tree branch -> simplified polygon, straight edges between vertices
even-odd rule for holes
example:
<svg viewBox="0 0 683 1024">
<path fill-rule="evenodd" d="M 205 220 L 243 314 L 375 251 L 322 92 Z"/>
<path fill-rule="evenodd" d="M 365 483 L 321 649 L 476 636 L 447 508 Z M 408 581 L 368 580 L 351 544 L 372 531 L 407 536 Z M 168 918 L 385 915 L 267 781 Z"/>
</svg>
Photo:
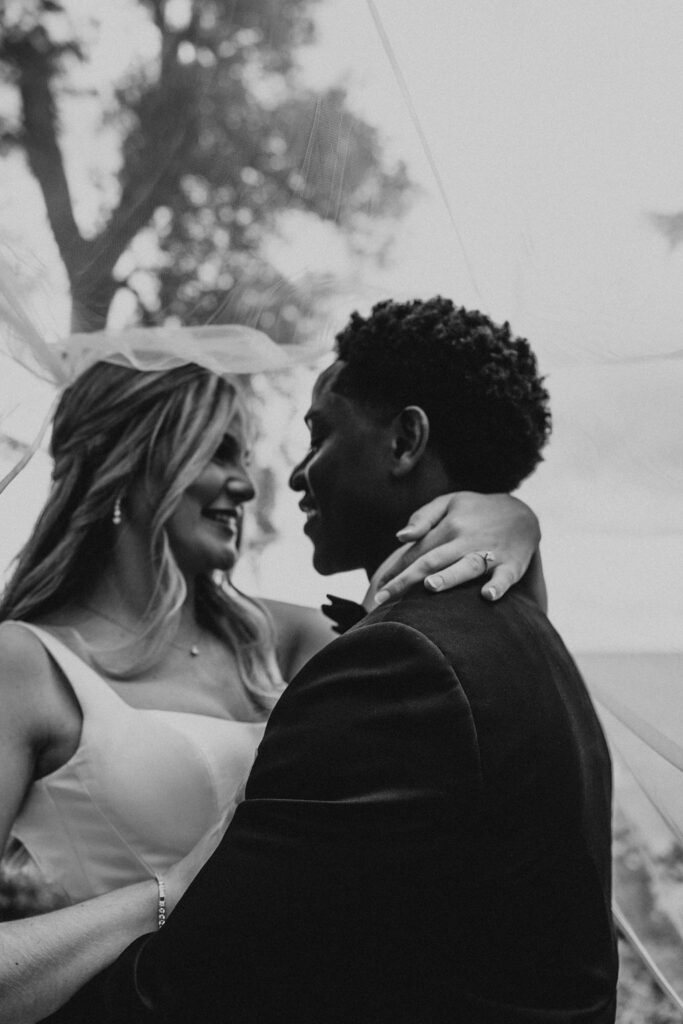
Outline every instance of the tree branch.
<svg viewBox="0 0 683 1024">
<path fill-rule="evenodd" d="M 182 171 L 185 155 L 191 147 L 194 137 L 194 125 L 192 116 L 179 116 L 176 120 L 175 129 L 162 135 L 146 136 L 144 151 L 136 156 L 137 169 L 129 175 L 118 204 L 105 228 L 95 237 L 85 243 L 86 255 L 72 284 L 80 292 L 87 291 L 103 278 L 110 275 L 117 261 L 135 236 L 150 220 L 154 212 L 174 191 Z"/>
<path fill-rule="evenodd" d="M 42 30 L 35 30 L 30 36 L 5 43 L 5 50 L 18 72 L 18 82 L 22 103 L 22 116 L 23 140 L 29 165 L 38 183 L 44 198 L 48 218 L 61 255 L 69 275 L 79 265 L 85 244 L 74 218 L 72 201 L 65 172 L 62 154 L 57 139 L 57 113 L 51 83 L 54 73 L 54 66 L 41 43 Z"/>
<path fill-rule="evenodd" d="M 144 104 L 137 110 L 139 144 L 128 149 L 120 176 L 124 184 L 118 204 L 107 224 L 99 234 L 87 243 L 87 259 L 83 263 L 76 287 L 86 292 L 99 280 L 111 274 L 117 261 L 135 236 L 150 220 L 156 208 L 171 198 L 175 191 L 195 138 L 197 121 L 195 104 L 199 90 L 197 69 L 179 66 L 177 62 L 177 36 L 165 27 L 164 17 L 165 0 L 152 0 L 153 18 L 161 34 L 159 80 L 153 91 L 146 95 Z M 191 25 L 198 15 L 194 10 Z"/>
</svg>

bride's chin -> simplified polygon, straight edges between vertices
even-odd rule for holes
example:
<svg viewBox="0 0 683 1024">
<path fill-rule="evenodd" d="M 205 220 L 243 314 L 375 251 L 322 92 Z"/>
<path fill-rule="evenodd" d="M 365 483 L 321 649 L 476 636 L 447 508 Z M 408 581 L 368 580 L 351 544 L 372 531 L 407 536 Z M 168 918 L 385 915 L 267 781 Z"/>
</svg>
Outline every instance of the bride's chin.
<svg viewBox="0 0 683 1024">
<path fill-rule="evenodd" d="M 176 555 L 176 560 L 182 574 L 187 578 L 201 576 L 210 576 L 214 573 L 226 573 L 233 569 L 239 557 L 237 550 L 232 547 L 227 547 L 221 551 L 195 551 L 189 555 L 185 551 L 185 557 L 181 558 Z"/>
<path fill-rule="evenodd" d="M 237 549 L 232 544 L 226 547 L 214 561 L 213 569 L 209 571 L 217 571 L 224 572 L 233 569 L 239 557 Z"/>
</svg>

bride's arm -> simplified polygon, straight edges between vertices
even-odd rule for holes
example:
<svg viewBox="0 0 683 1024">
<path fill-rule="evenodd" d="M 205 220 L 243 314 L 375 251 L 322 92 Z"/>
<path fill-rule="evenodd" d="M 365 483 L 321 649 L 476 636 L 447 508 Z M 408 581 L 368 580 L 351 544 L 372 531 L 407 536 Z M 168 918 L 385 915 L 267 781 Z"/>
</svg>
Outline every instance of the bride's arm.
<svg viewBox="0 0 683 1024">
<path fill-rule="evenodd" d="M 482 576 L 488 577 L 482 588 L 482 596 L 490 600 L 498 600 L 525 576 L 525 588 L 543 610 L 547 610 L 547 595 L 539 551 L 540 529 L 537 517 L 527 505 L 508 494 L 482 494 L 471 492 L 459 492 L 439 497 L 416 511 L 405 528 L 396 535 L 405 544 L 385 561 L 373 578 L 371 590 L 364 603 L 369 609 L 379 597 L 380 601 L 397 596 L 409 587 L 423 580 L 427 589 L 438 590 L 448 589 Z"/>
<path fill-rule="evenodd" d="M 112 963 L 135 939 L 156 929 L 158 924 L 159 886 L 156 879 L 149 879 L 85 901 L 79 904 L 34 917 L 0 923 L 0 1024 L 35 1024 L 59 1009 L 94 976 Z M 172 913 L 180 898 L 218 844 L 224 830 L 222 823 L 217 823 L 182 860 L 170 867 L 164 874 L 166 908 L 168 915 Z"/>
<path fill-rule="evenodd" d="M 324 616 L 322 610 L 268 599 L 262 601 L 270 613 L 275 625 L 278 663 L 284 679 L 289 682 L 310 658 L 336 637 L 329 619 Z"/>
<path fill-rule="evenodd" d="M 88 900 L 83 903 L 38 916 L 0 924 L 0 1024 L 34 1024 L 55 1011 L 96 974 L 114 961 L 133 940 L 155 928 L 158 894 L 157 881 L 149 880 Z"/>
<path fill-rule="evenodd" d="M 0 923 L 0 1024 L 28 1024 L 41 1020 L 57 1008 L 98 971 L 114 960 L 132 940 L 154 926 L 157 896 L 157 884 L 153 881 L 51 913 Z M 47 739 L 57 733 L 55 722 L 65 719 L 57 688 L 53 685 L 47 655 L 34 638 L 19 626 L 4 622 L 0 631 L 0 851 L 4 846 L 19 807 L 37 771 L 37 752 L 45 747 Z"/>
</svg>

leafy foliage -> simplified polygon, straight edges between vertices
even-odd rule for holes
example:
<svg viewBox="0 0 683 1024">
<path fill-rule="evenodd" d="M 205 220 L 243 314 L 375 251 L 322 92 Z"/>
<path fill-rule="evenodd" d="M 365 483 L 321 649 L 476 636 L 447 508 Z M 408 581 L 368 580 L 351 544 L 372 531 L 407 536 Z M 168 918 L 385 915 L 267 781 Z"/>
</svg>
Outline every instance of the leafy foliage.
<svg viewBox="0 0 683 1024">
<path fill-rule="evenodd" d="M 86 15 L 70 0 L 4 0 L 1 9 L 0 70 L 19 96 L 19 117 L 2 125 L 2 144 L 22 148 L 43 193 L 50 224 L 69 277 L 76 328 L 100 327 L 121 284 L 135 292 L 142 321 L 158 322 L 171 315 L 185 322 L 237 319 L 264 326 L 283 340 L 292 340 L 312 309 L 316 282 L 291 283 L 275 265 L 267 247 L 294 215 L 325 223 L 356 252 L 371 256 L 378 251 L 371 229 L 377 218 L 399 214 L 411 191 L 404 167 L 386 167 L 377 131 L 349 109 L 341 87 L 317 93 L 302 86 L 296 67 L 297 50 L 314 38 L 312 14 L 318 0 L 133 0 L 120 6 L 130 26 L 132 61 L 113 89 L 102 124 L 119 139 L 120 163 L 114 203 L 103 199 L 96 229 L 90 234 L 77 223 L 63 155 L 60 110 L 89 92 L 78 72 L 92 61 L 102 29 L 97 12 Z M 153 52 L 134 46 L 137 37 L 154 40 Z M 130 244 L 142 235 L 146 237 L 145 258 Z"/>
</svg>

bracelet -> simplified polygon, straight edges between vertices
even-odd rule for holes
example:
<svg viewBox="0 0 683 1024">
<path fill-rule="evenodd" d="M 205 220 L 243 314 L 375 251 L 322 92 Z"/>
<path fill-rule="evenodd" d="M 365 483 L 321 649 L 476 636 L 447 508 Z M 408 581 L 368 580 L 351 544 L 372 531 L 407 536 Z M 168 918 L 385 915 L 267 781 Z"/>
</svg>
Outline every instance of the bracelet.
<svg viewBox="0 0 683 1024">
<path fill-rule="evenodd" d="M 165 883 L 162 877 L 158 876 L 156 878 L 158 889 L 157 918 L 157 928 L 161 929 L 166 922 L 167 911 L 166 910 L 166 896 Z"/>
</svg>

